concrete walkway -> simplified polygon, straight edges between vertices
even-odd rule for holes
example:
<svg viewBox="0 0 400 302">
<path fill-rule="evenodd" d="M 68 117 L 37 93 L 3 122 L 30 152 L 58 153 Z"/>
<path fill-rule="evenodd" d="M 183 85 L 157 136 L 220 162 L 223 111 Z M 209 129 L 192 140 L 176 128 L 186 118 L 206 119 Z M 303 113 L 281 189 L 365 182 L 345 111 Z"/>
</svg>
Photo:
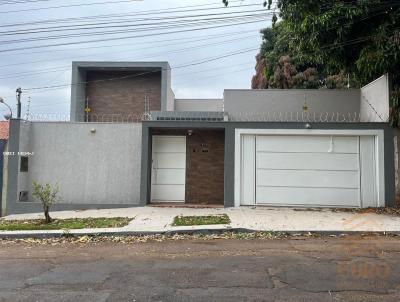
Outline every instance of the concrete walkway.
<svg viewBox="0 0 400 302">
<path fill-rule="evenodd" d="M 245 229 L 257 231 L 302 232 L 330 232 L 334 233 L 347 232 L 400 232 L 400 217 L 392 216 L 383 214 L 365 213 L 334 212 L 329 209 L 305 209 L 283 208 L 257 207 L 223 208 L 172 208 L 150 207 L 135 207 L 130 208 L 72 211 L 60 211 L 50 213 L 53 218 L 114 217 L 130 217 L 134 219 L 128 225 L 121 228 L 91 229 L 69 230 L 70 234 L 123 233 L 150 233 L 189 230 Z M 171 226 L 174 217 L 180 215 L 202 215 L 223 214 L 227 214 L 232 221 L 229 225 L 183 226 L 177 227 Z M 1 236 L 22 234 L 64 234 L 64 230 L 52 231 L 0 231 Z M 41 213 L 12 215 L 2 218 L 7 220 L 24 219 L 31 219 L 44 218 Z"/>
</svg>

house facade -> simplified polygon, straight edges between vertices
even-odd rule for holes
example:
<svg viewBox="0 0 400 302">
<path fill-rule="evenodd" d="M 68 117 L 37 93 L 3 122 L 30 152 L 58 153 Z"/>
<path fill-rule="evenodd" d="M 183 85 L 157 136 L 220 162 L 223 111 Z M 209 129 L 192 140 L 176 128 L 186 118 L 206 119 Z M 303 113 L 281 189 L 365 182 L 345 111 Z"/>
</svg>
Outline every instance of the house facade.
<svg viewBox="0 0 400 302">
<path fill-rule="evenodd" d="M 31 196 L 32 181 L 58 183 L 62 200 L 54 206 L 55 210 L 142 206 L 150 204 L 167 204 L 213 206 L 263 206 L 330 207 L 375 207 L 395 205 L 394 132 L 387 122 L 389 113 L 389 78 L 385 75 L 361 89 L 331 90 L 247 90 L 226 89 L 222 99 L 176 99 L 171 88 L 171 69 L 167 62 L 73 62 L 70 122 L 12 120 L 9 147 L 16 152 L 28 152 L 28 170 L 22 172 L 20 168 L 22 156 L 9 156 L 7 198 L 2 200 L 8 213 L 40 211 L 40 205 Z"/>
</svg>

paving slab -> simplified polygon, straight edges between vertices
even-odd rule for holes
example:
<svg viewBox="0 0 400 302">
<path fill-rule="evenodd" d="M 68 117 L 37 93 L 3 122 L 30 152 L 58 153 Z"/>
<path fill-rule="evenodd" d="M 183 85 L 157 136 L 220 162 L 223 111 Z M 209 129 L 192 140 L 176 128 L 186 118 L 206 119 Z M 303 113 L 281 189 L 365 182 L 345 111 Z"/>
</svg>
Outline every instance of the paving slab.
<svg viewBox="0 0 400 302">
<path fill-rule="evenodd" d="M 325 232 L 329 233 L 372 232 L 400 233 L 400 217 L 386 214 L 347 212 L 339 212 L 328 209 L 312 209 L 290 208 L 262 207 L 218 208 L 152 207 L 142 207 L 71 211 L 59 211 L 51 212 L 51 216 L 58 219 L 96 217 L 129 217 L 133 219 L 127 226 L 119 228 L 106 228 L 90 229 L 68 230 L 26 231 L 1 231 L 0 235 L 18 235 L 51 234 L 58 235 L 66 233 L 73 234 L 111 234 L 156 233 L 210 230 L 208 231 L 239 229 L 253 231 L 300 232 Z M 226 214 L 232 219 L 230 225 L 176 226 L 172 226 L 173 218 L 178 215 L 193 216 L 211 215 Z M 44 217 L 42 213 L 32 213 L 28 214 L 11 215 L 1 218 L 7 220 L 39 219 Z"/>
</svg>

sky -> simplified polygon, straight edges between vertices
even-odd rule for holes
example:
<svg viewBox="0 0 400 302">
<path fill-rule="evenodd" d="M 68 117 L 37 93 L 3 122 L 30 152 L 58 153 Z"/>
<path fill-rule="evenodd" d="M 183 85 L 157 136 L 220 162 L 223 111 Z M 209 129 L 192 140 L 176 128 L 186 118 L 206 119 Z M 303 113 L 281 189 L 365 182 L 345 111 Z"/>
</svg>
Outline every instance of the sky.
<svg viewBox="0 0 400 302">
<path fill-rule="evenodd" d="M 168 61 L 172 68 L 172 87 L 176 98 L 221 98 L 224 89 L 250 88 L 251 79 L 255 71 L 255 58 L 261 43 L 260 29 L 270 26 L 271 12 L 262 7 L 262 0 L 231 0 L 227 9 L 219 0 L 82 0 L 0 0 L 0 96 L 16 111 L 15 91 L 17 87 L 22 87 L 22 115 L 26 114 L 30 99 L 30 113 L 53 113 L 68 114 L 70 102 L 71 61 Z M 8 112 L 8 108 L 0 104 L 0 117 Z"/>
</svg>

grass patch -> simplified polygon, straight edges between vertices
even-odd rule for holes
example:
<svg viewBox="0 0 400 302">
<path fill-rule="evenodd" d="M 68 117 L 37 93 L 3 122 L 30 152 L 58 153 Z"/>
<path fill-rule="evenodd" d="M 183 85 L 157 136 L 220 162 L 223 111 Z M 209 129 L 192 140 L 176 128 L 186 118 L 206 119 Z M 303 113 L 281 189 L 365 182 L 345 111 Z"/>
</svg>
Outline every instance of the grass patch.
<svg viewBox="0 0 400 302">
<path fill-rule="evenodd" d="M 225 224 L 229 224 L 230 222 L 228 215 L 224 214 L 220 214 L 222 215 L 218 215 L 196 216 L 177 216 L 175 217 L 172 225 L 175 226 L 185 226 L 202 225 L 206 225 Z"/>
<path fill-rule="evenodd" d="M 28 230 L 53 230 L 72 229 L 95 228 L 107 228 L 122 227 L 127 225 L 131 220 L 131 218 L 121 217 L 116 217 L 112 218 L 82 218 L 60 219 L 54 219 L 50 224 L 46 224 L 44 220 L 39 219 L 29 220 L 0 220 L 0 230 L 5 231 Z"/>
</svg>

